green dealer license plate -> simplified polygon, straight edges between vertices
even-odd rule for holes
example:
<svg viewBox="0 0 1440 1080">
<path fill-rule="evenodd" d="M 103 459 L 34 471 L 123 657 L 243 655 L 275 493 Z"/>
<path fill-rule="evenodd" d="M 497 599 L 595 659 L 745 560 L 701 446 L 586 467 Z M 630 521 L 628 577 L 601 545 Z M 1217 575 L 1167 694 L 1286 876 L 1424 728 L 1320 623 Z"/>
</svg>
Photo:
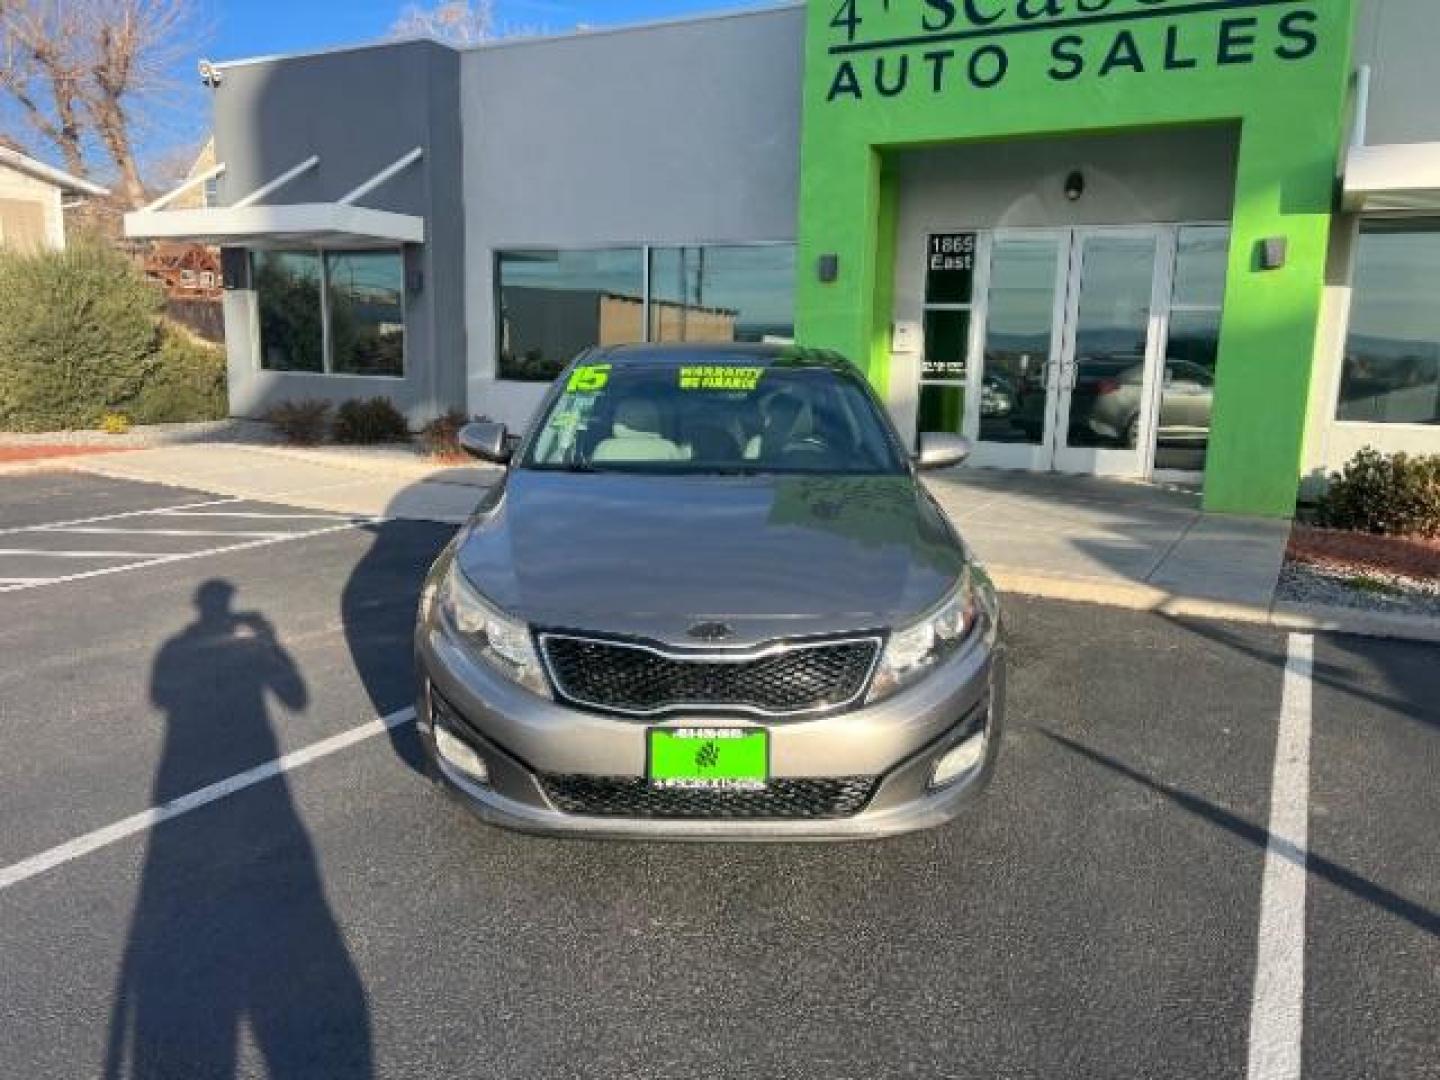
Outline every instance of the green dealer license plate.
<svg viewBox="0 0 1440 1080">
<path fill-rule="evenodd" d="M 653 786 L 668 788 L 707 790 L 764 790 L 769 776 L 768 731 L 760 729 L 712 728 L 669 728 L 649 730 L 649 777 Z"/>
</svg>

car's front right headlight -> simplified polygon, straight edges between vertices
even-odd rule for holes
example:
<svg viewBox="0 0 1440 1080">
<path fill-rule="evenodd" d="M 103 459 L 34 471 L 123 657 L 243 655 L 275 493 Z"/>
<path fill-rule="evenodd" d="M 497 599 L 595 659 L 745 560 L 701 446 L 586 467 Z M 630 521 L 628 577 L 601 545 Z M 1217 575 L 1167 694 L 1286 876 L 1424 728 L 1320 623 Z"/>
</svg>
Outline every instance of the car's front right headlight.
<svg viewBox="0 0 1440 1080">
<path fill-rule="evenodd" d="M 867 701 L 876 702 L 911 684 L 943 658 L 953 653 L 968 637 L 979 616 L 979 608 L 969 566 L 955 588 L 940 605 L 916 623 L 892 632 L 876 669 Z"/>
<path fill-rule="evenodd" d="M 430 604 L 447 629 L 499 673 L 536 694 L 549 697 L 551 693 L 529 626 L 504 612 L 484 598 L 465 578 L 458 561 L 454 560 L 425 602 Z"/>
</svg>

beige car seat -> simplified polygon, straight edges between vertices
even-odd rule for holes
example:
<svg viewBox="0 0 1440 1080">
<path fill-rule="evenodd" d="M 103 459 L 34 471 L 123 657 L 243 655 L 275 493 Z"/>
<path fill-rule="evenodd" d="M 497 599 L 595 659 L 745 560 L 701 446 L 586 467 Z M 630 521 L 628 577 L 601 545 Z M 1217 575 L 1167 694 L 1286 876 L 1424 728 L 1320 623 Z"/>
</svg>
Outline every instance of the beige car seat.
<svg viewBox="0 0 1440 1080">
<path fill-rule="evenodd" d="M 759 408 L 763 430 L 748 440 L 744 452 L 745 460 L 757 461 L 763 456 L 773 458 L 782 452 L 785 446 L 793 440 L 803 438 L 814 433 L 814 413 L 808 401 L 787 390 L 779 390 L 761 401 Z"/>
<path fill-rule="evenodd" d="M 617 406 L 610 436 L 598 443 L 590 459 L 595 463 L 614 462 L 684 461 L 685 456 L 677 445 L 662 435 L 661 412 L 656 402 L 643 399 L 621 401 Z"/>
</svg>

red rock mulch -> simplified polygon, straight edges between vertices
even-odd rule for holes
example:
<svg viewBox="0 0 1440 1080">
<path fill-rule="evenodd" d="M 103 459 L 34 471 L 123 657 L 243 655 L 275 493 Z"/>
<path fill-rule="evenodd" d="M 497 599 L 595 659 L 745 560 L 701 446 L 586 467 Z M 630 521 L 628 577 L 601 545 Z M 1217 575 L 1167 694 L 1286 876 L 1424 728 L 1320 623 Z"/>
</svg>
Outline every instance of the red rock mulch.
<svg viewBox="0 0 1440 1080">
<path fill-rule="evenodd" d="M 15 446 L 0 446 L 0 464 L 14 464 L 56 458 L 121 452 L 124 448 L 97 447 L 91 446 L 38 445 L 19 445 Z"/>
<path fill-rule="evenodd" d="M 1298 524 L 1292 531 L 1287 554 L 1292 561 L 1348 571 L 1375 571 L 1419 578 L 1440 578 L 1440 538 L 1393 537 L 1315 528 Z"/>
</svg>

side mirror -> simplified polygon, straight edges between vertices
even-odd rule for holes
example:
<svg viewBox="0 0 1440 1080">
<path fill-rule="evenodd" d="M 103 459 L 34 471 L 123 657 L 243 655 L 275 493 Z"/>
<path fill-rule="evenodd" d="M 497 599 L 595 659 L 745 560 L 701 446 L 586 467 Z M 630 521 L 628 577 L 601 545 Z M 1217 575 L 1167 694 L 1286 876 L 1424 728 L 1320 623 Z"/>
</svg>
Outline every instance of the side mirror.
<svg viewBox="0 0 1440 1080">
<path fill-rule="evenodd" d="M 507 441 L 507 430 L 505 424 L 490 422 L 472 422 L 462 427 L 458 435 L 458 439 L 461 449 L 471 456 L 480 460 L 502 465 L 508 463 L 511 456 L 512 448 Z"/>
<path fill-rule="evenodd" d="M 971 441 L 966 437 L 954 434 L 929 432 L 920 434 L 919 443 L 919 451 L 915 457 L 916 467 L 923 471 L 942 469 L 957 466 L 967 460 L 973 449 Z"/>
</svg>

